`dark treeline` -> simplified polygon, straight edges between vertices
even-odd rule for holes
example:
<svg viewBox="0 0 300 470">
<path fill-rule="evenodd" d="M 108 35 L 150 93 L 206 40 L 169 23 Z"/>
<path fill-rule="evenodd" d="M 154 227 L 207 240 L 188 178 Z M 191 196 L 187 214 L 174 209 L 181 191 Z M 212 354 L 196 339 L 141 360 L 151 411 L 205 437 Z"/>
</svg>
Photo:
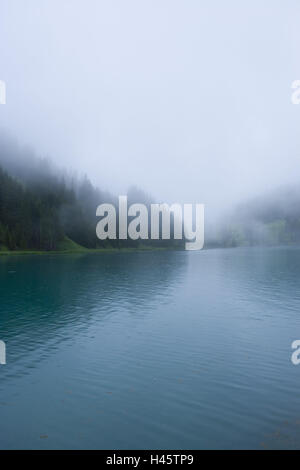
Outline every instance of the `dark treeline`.
<svg viewBox="0 0 300 470">
<path fill-rule="evenodd" d="M 96 225 L 99 220 L 96 216 L 96 209 L 99 204 L 106 203 L 112 203 L 118 208 L 118 198 L 93 186 L 87 177 L 80 179 L 56 169 L 48 160 L 36 157 L 33 151 L 27 148 L 21 148 L 11 139 L 0 133 L 0 250 L 65 250 L 78 248 L 77 244 L 86 248 L 118 248 L 146 246 L 165 247 L 179 247 L 181 242 L 170 240 L 99 240 L 96 235 Z M 128 204 L 141 203 L 145 204 L 149 207 L 151 202 L 150 197 L 137 188 L 131 188 L 128 192 Z"/>
<path fill-rule="evenodd" d="M 32 149 L 22 148 L 11 138 L 0 132 L 0 250 L 75 250 L 81 247 L 93 249 L 104 248 L 172 247 L 179 248 L 184 246 L 184 241 L 172 240 L 99 240 L 96 235 L 96 225 L 99 220 L 96 216 L 96 209 L 99 204 L 112 203 L 118 209 L 118 197 L 94 187 L 87 177 L 80 178 L 58 169 L 47 159 L 38 158 Z M 283 188 L 242 204 L 232 211 L 221 221 L 213 221 L 213 226 L 206 230 L 205 239 L 205 247 L 228 247 L 262 245 L 293 244 L 300 243 L 300 190 L 296 188 Z M 131 188 L 128 192 L 128 205 L 135 203 L 143 203 L 149 208 L 149 233 L 150 231 L 150 205 L 153 199 L 138 188 Z"/>
</svg>

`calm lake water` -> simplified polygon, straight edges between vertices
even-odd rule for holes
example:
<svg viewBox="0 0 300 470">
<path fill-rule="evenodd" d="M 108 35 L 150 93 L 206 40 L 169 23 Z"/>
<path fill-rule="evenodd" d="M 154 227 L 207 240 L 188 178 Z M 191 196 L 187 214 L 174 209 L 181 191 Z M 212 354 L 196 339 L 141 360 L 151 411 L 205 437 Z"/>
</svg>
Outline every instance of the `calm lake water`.
<svg viewBox="0 0 300 470">
<path fill-rule="evenodd" d="M 0 257 L 0 338 L 7 343 L 7 365 L 0 367 L 0 447 L 8 449 L 102 448 L 107 449 L 300 448 L 300 367 L 291 363 L 291 342 L 300 338 L 300 248 L 276 248 L 271 249 L 240 249 L 191 252 L 164 252 Z"/>
</svg>

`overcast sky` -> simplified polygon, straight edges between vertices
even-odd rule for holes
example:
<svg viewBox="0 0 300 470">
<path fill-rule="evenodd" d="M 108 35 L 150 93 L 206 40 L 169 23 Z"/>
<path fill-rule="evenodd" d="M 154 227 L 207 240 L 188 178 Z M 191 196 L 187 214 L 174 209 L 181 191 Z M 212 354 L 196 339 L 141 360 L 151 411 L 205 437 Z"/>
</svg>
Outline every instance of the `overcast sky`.
<svg viewBox="0 0 300 470">
<path fill-rule="evenodd" d="M 300 0 L 206 0 L 0 0 L 0 78 L 7 84 L 7 105 L 0 105 L 0 124 L 17 136 L 20 144 L 31 144 L 41 156 L 49 155 L 57 163 L 88 174 L 95 183 L 120 195 L 133 183 L 150 192 L 161 201 L 201 202 L 219 208 L 285 183 L 300 181 L 300 106 L 291 105 L 291 83 L 300 77 Z"/>
</svg>

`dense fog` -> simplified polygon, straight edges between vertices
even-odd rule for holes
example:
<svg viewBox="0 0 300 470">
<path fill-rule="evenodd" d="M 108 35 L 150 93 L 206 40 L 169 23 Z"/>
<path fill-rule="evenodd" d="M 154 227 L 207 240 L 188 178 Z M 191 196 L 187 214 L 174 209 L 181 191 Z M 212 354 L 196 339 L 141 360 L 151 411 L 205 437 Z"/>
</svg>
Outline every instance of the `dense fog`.
<svg viewBox="0 0 300 470">
<path fill-rule="evenodd" d="M 134 186 L 142 191 L 147 200 L 166 202 L 203 203 L 206 207 L 207 236 L 213 245 L 249 243 L 256 240 L 294 241 L 297 237 L 298 201 L 297 186 L 300 175 L 300 146 L 298 128 L 300 121 L 300 106 L 291 104 L 292 82 L 300 77 L 298 20 L 300 7 L 296 0 L 283 4 L 279 1 L 206 1 L 190 0 L 184 3 L 178 0 L 150 1 L 53 0 L 35 1 L 2 0 L 0 10 L 0 79 L 6 82 L 6 105 L 0 105 L 0 165 L 24 184 L 35 175 L 40 178 L 42 172 L 64 178 L 67 188 L 85 180 L 95 189 L 94 208 L 105 199 L 111 200 Z"/>
</svg>

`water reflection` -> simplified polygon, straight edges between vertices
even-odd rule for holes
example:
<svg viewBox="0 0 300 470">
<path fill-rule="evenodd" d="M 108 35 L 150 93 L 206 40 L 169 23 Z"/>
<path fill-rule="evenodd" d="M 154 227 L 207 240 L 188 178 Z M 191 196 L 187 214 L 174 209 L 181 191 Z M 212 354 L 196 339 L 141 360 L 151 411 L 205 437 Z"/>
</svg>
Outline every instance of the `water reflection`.
<svg viewBox="0 0 300 470">
<path fill-rule="evenodd" d="M 300 400 L 298 392 L 300 368 L 291 363 L 291 342 L 300 338 L 300 250 L 296 248 L 213 250 L 189 253 L 181 252 L 117 253 L 119 254 L 4 258 L 0 258 L 1 338 L 7 341 L 7 365 L 0 368 L 0 448 L 187 448 L 300 448 Z"/>
<path fill-rule="evenodd" d="M 26 362 L 32 366 L 53 351 L 59 342 L 75 338 L 77 333 L 83 334 L 84 330 L 103 321 L 113 321 L 113 315 L 123 313 L 137 318 L 150 312 L 155 302 L 166 303 L 174 290 L 178 288 L 185 271 L 187 259 L 184 253 L 162 252 L 98 254 L 27 256 L 0 257 L 0 338 L 8 343 L 8 361 L 15 364 L 19 361 Z M 10 367 L 0 371 L 2 376 L 10 373 Z M 34 351 L 36 359 L 27 355 Z"/>
</svg>

